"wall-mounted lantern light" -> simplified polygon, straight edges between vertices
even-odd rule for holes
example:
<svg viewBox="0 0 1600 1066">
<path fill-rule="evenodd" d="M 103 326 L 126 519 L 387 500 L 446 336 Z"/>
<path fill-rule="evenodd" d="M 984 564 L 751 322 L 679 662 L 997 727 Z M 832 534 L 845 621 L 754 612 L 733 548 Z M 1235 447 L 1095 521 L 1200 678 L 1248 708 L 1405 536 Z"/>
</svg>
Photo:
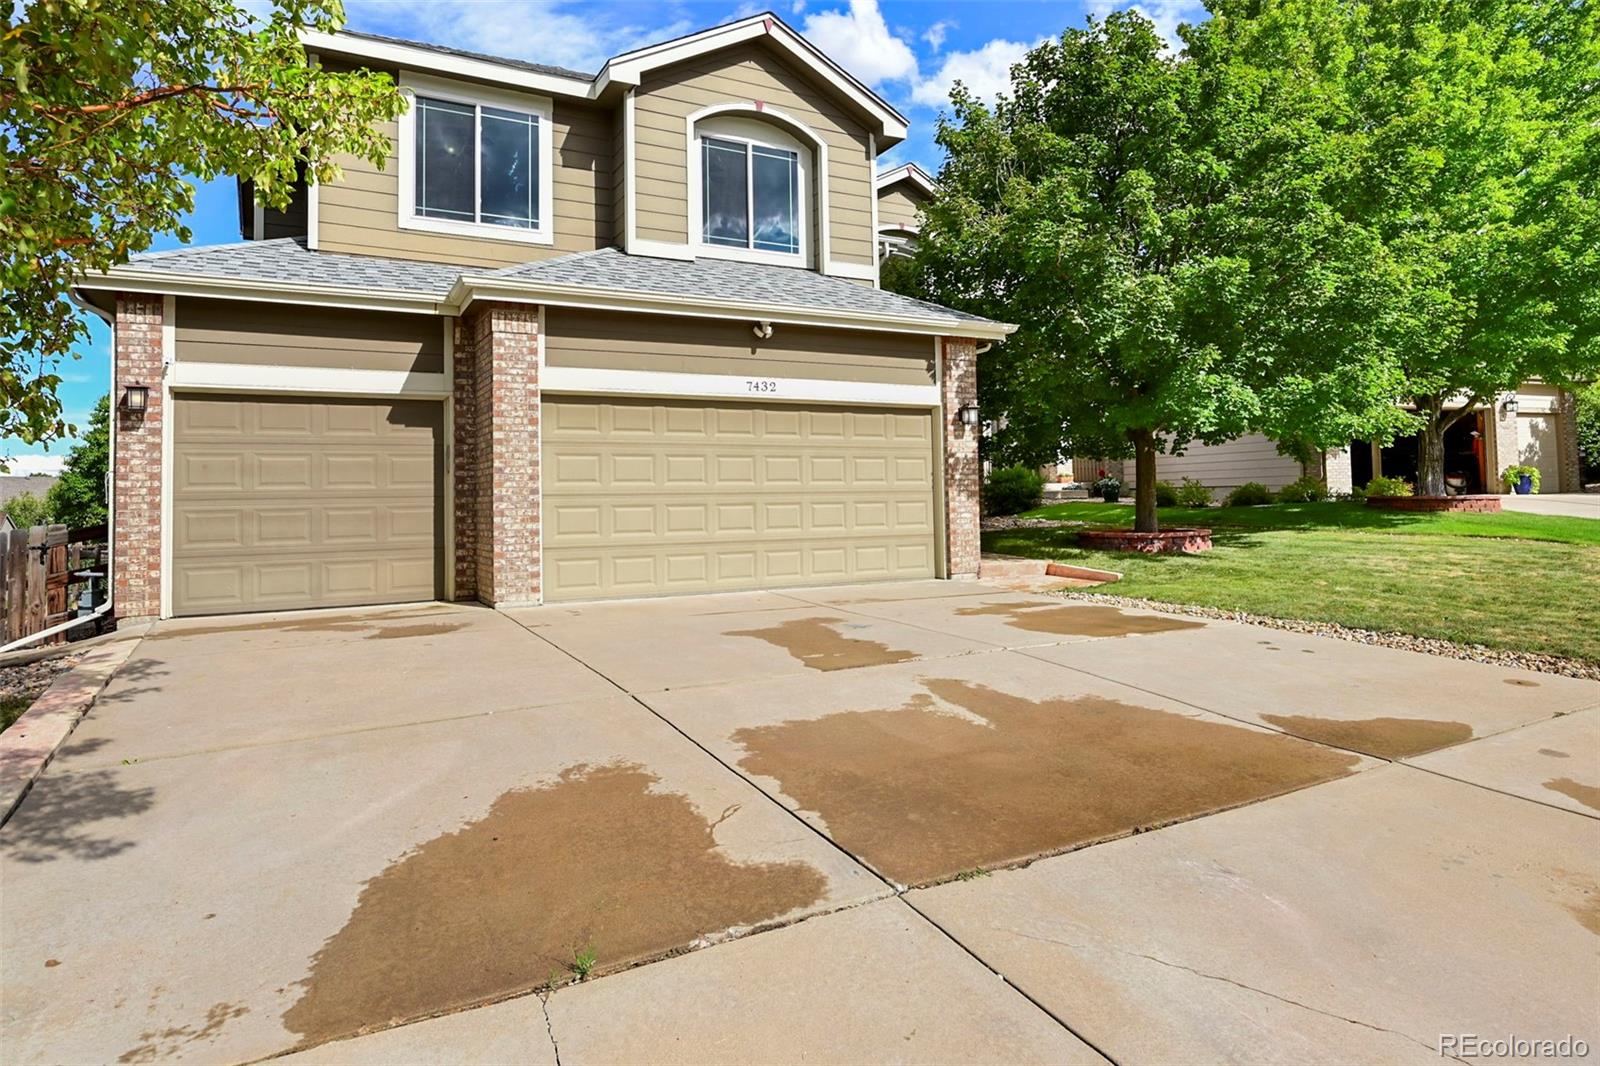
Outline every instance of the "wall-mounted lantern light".
<svg viewBox="0 0 1600 1066">
<path fill-rule="evenodd" d="M 148 407 L 149 387 L 141 383 L 132 383 L 125 387 L 123 397 L 123 407 L 129 414 L 142 415 L 146 413 Z"/>
<path fill-rule="evenodd" d="M 959 421 L 966 427 L 977 427 L 980 422 L 980 411 L 976 405 L 969 404 L 961 407 L 958 412 Z"/>
<path fill-rule="evenodd" d="M 1502 402 L 1501 409 L 1502 414 L 1509 417 L 1517 414 L 1519 409 L 1519 404 L 1518 399 L 1514 396 L 1509 396 Z"/>
</svg>

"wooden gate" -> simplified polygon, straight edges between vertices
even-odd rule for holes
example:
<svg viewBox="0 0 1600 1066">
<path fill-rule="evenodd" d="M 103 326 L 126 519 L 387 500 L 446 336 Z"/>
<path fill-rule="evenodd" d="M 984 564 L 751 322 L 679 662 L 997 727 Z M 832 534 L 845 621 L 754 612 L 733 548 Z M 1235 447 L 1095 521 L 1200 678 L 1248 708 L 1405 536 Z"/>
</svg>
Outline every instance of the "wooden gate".
<svg viewBox="0 0 1600 1066">
<path fill-rule="evenodd" d="M 69 543 L 69 531 L 66 525 L 53 525 L 0 531 L 0 646 L 67 621 L 73 615 L 73 586 L 99 575 L 88 569 L 100 559 L 100 545 L 82 542 Z M 45 639 L 51 643 L 66 639 L 64 632 Z"/>
</svg>

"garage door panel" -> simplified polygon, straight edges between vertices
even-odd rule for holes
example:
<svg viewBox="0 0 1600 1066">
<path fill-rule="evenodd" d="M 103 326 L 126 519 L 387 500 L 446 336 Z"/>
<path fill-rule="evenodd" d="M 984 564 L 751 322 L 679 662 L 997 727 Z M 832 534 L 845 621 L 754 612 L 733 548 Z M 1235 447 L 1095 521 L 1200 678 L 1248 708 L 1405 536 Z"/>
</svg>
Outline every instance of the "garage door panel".
<svg viewBox="0 0 1600 1066">
<path fill-rule="evenodd" d="M 544 556 L 548 600 L 576 599 L 932 575 L 934 571 L 932 417 L 882 409 L 811 409 L 773 405 L 668 401 L 606 402 L 547 398 L 545 419 Z"/>
<path fill-rule="evenodd" d="M 179 615 L 412 601 L 442 594 L 442 487 L 438 478 L 443 406 L 436 402 L 316 401 L 179 396 L 174 409 L 173 606 Z"/>
</svg>

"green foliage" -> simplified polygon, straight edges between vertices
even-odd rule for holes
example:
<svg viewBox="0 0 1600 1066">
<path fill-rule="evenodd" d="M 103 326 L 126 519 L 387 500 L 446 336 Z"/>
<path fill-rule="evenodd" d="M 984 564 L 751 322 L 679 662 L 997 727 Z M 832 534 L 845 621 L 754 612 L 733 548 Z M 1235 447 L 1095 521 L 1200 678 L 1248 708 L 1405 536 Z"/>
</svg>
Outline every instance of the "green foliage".
<svg viewBox="0 0 1600 1066">
<path fill-rule="evenodd" d="M 1107 475 L 1101 477 L 1092 484 L 1092 492 L 1106 502 L 1114 503 L 1120 499 L 1123 485 L 1120 479 Z"/>
<path fill-rule="evenodd" d="M 1274 502 L 1274 494 L 1265 485 L 1255 482 L 1248 482 L 1233 489 L 1225 498 L 1223 507 L 1236 507 L 1257 506 Z"/>
<path fill-rule="evenodd" d="M 573 960 L 569 968 L 577 981 L 581 981 L 589 977 L 598 961 L 597 954 L 592 946 L 587 946 L 574 952 Z"/>
<path fill-rule="evenodd" d="M 1169 481 L 1158 481 L 1155 486 L 1155 498 L 1157 507 L 1173 507 L 1179 504 L 1178 489 Z"/>
<path fill-rule="evenodd" d="M 919 299 L 929 299 L 922 268 L 915 258 L 901 255 L 885 258 L 879 266 L 879 278 L 880 286 L 883 290 Z"/>
<path fill-rule="evenodd" d="M 1020 466 L 996 469 L 983 485 L 981 496 L 984 513 L 988 515 L 1012 515 L 1038 507 L 1042 501 L 1044 480 L 1036 471 Z"/>
<path fill-rule="evenodd" d="M 1381 496 L 1412 496 L 1414 490 L 1412 484 L 1400 478 L 1384 476 L 1376 476 L 1369 481 L 1365 488 L 1366 497 Z"/>
<path fill-rule="evenodd" d="M 1577 442 L 1584 482 L 1600 478 L 1600 382 L 1595 382 L 1577 390 L 1575 396 L 1575 409 Z"/>
<path fill-rule="evenodd" d="M 1541 477 L 1539 469 L 1535 466 L 1524 464 L 1510 465 L 1501 472 L 1501 479 L 1506 492 L 1513 492 L 1522 477 L 1526 476 L 1530 479 L 1532 493 L 1540 492 Z"/>
<path fill-rule="evenodd" d="M 51 519 L 50 510 L 46 498 L 31 492 L 23 492 L 5 502 L 4 512 L 14 528 L 24 529 L 49 523 Z"/>
<path fill-rule="evenodd" d="M 50 509 L 56 521 L 75 529 L 101 524 L 107 521 L 106 492 L 110 442 L 109 419 L 109 397 L 103 395 L 92 410 L 87 431 L 67 457 L 62 473 L 48 495 Z"/>
<path fill-rule="evenodd" d="M 302 171 L 325 183 L 340 176 L 332 158 L 345 153 L 381 165 L 391 146 L 376 124 L 396 118 L 404 104 L 388 74 L 335 71 L 309 66 L 297 35 L 302 29 L 335 30 L 344 20 L 339 0 L 280 0 L 266 11 L 221 0 L 34 0 L 26 5 L 7 0 L 5 33 L 0 34 L 0 122 L 5 148 L 0 177 L 0 370 L 0 435 L 42 442 L 70 434 L 56 397 L 58 364 L 87 333 L 67 295 L 75 276 L 106 270 L 149 248 L 157 233 L 191 239 L 182 217 L 194 208 L 194 182 L 236 174 L 252 179 L 261 203 L 285 207 Z"/>
<path fill-rule="evenodd" d="M 1188 508 L 1195 508 L 1208 507 L 1212 504 L 1214 497 L 1213 491 L 1198 480 L 1184 477 L 1178 491 L 1178 505 Z"/>
<path fill-rule="evenodd" d="M 1276 498 L 1279 503 L 1321 502 L 1327 500 L 1329 495 L 1326 484 L 1321 479 L 1308 476 L 1303 476 L 1280 489 Z"/>
</svg>

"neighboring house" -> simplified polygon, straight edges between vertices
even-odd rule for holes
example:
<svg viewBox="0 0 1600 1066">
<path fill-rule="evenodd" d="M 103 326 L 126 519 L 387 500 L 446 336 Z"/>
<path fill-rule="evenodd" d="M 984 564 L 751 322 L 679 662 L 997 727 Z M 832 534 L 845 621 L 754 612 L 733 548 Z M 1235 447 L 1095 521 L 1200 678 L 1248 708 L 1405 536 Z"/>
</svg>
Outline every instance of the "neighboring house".
<svg viewBox="0 0 1600 1066">
<path fill-rule="evenodd" d="M 307 48 L 323 66 L 366 66 L 394 74 L 411 106 L 387 131 L 395 148 L 384 169 L 345 157 L 343 181 L 298 190 L 289 211 L 241 210 L 244 243 L 144 255 L 80 286 L 114 325 L 115 594 L 121 618 L 447 599 L 503 605 L 976 573 L 979 555 L 976 439 L 959 412 L 976 401 L 976 350 L 1013 328 L 878 289 L 876 157 L 907 137 L 906 119 L 774 16 L 760 15 L 613 57 L 594 75 L 351 32 L 306 35 Z"/>
<path fill-rule="evenodd" d="M 32 474 L 30 475 L 0 475 L 0 530 L 7 530 L 13 528 L 9 518 L 4 514 L 6 503 L 21 495 L 30 494 L 43 499 L 58 480 L 56 476 L 44 474 Z"/>
<path fill-rule="evenodd" d="M 879 175 L 877 179 L 877 215 L 876 230 L 878 237 L 879 260 L 899 255 L 909 255 L 920 230 L 922 207 L 933 198 L 937 190 L 934 180 L 917 164 L 909 163 Z"/>
<path fill-rule="evenodd" d="M 1456 422 L 1445 434 L 1445 472 L 1451 493 L 1502 493 L 1501 471 L 1511 465 L 1527 464 L 1540 469 L 1542 492 L 1582 492 L 1574 398 L 1568 391 L 1531 381 L 1514 392 L 1505 393 Z M 1381 447 L 1367 441 L 1352 441 L 1348 449 L 1331 451 L 1307 467 L 1277 451 L 1274 441 L 1254 433 L 1216 446 L 1193 444 L 1180 456 L 1158 456 L 1157 476 L 1175 483 L 1188 476 L 1222 493 L 1252 480 L 1275 490 L 1306 474 L 1324 479 L 1334 492 L 1365 486 L 1372 477 L 1380 474 L 1415 482 L 1417 475 L 1417 444 L 1415 436 L 1398 438 L 1393 444 Z M 1082 458 L 1072 461 L 1070 479 L 1090 482 L 1100 468 L 1132 480 L 1132 463 L 1110 463 Z"/>
</svg>

